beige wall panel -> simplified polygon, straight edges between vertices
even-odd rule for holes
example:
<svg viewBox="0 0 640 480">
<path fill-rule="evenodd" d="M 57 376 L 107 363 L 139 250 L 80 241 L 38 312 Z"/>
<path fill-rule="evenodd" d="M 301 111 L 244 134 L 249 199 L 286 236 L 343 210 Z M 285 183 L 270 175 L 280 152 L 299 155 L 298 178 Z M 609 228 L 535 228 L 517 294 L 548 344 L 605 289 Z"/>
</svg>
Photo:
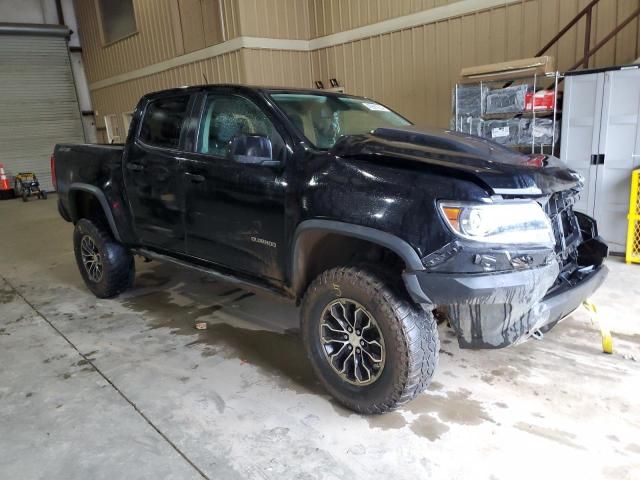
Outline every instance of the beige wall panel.
<svg viewBox="0 0 640 480">
<path fill-rule="evenodd" d="M 202 11 L 203 19 L 202 17 L 205 39 L 205 45 L 208 46 L 215 45 L 224 41 L 223 34 L 223 27 L 221 24 L 221 11 L 220 6 L 221 0 L 202 0 Z"/>
<path fill-rule="evenodd" d="M 433 107 L 438 113 L 437 121 L 439 121 L 439 112 L 450 111 L 452 80 L 449 68 L 449 44 L 448 40 L 449 22 L 443 21 L 436 24 L 436 34 L 437 47 L 434 68 L 437 72 L 436 79 L 436 89 L 435 104 L 432 100 Z M 415 119 L 422 115 L 420 110 L 410 116 Z M 445 119 L 443 125 L 447 124 L 449 120 Z"/>
<path fill-rule="evenodd" d="M 313 87 L 313 80 L 322 80 L 327 87 L 329 78 L 335 77 L 348 92 L 376 98 L 419 123 L 446 126 L 449 120 L 451 92 L 461 67 L 531 56 L 579 11 L 590 0 L 523 0 L 516 3 L 400 31 L 383 34 L 310 52 L 245 49 L 94 91 L 95 108 L 99 111 L 98 122 L 102 124 L 102 115 L 109 114 L 130 111 L 143 93 L 185 84 L 233 82 L 304 87 Z M 183 9 L 192 3 L 201 4 L 204 12 L 217 8 L 219 1 L 224 11 L 224 26 L 227 40 L 239 35 L 280 38 L 302 39 L 328 34 L 450 3 L 445 0 L 225 0 L 180 0 Z M 93 1 L 77 2 L 88 75 L 91 82 L 133 70 L 174 57 L 176 52 L 171 12 L 173 0 L 135 0 L 139 34 L 102 49 Z M 591 66 L 625 63 L 639 57 L 640 29 L 636 20 L 601 52 Z M 640 4 L 640 0 L 602 0 L 594 19 L 593 45 Z M 583 54 L 584 19 L 575 30 L 571 31 L 548 53 L 557 57 L 560 69 L 566 69 Z M 187 23 L 202 25 L 198 38 L 192 41 L 183 36 L 185 51 L 217 41 L 211 26 L 202 23 L 205 15 L 188 15 Z"/>
<path fill-rule="evenodd" d="M 389 19 L 448 4 L 460 0 L 310 0 L 311 37 L 314 38 L 352 29 Z"/>
<path fill-rule="evenodd" d="M 540 34 L 540 45 L 536 45 L 530 50 L 535 54 L 537 50 L 549 41 L 564 25 L 559 26 L 559 21 L 557 16 L 558 8 L 558 3 L 565 0 L 538 0 L 538 23 Z M 554 56 L 557 60 L 558 56 L 558 43 L 545 54 Z M 567 42 L 566 38 L 562 38 L 561 42 Z"/>
<path fill-rule="evenodd" d="M 531 56 L 576 14 L 584 5 L 581 0 L 531 0 L 506 7 L 500 7 L 399 32 L 390 33 L 348 44 L 320 50 L 312 54 L 311 64 L 314 80 L 320 79 L 327 84 L 329 78 L 334 77 L 351 93 L 374 97 L 417 122 L 443 126 L 449 123 L 451 94 L 461 67 Z M 638 56 L 638 27 L 636 21 L 623 32 L 628 39 L 622 48 L 623 40 L 618 39 L 595 65 L 614 63 L 614 59 L 629 57 L 627 61 Z M 549 53 L 558 56 L 561 68 L 568 68 L 583 52 L 584 26 L 581 31 L 571 32 Z M 624 18 L 617 3 L 634 3 L 633 8 L 626 6 L 626 10 L 637 8 L 635 0 L 602 0 L 609 10 L 601 9 L 594 21 L 599 27 L 598 38 L 603 38 L 613 27 L 611 23 Z M 324 7 L 332 5 L 317 1 L 312 8 Z M 391 10 L 376 10 L 376 14 L 391 15 Z"/>
<path fill-rule="evenodd" d="M 617 7 L 618 1 L 614 0 L 601 0 L 596 7 L 595 36 L 595 43 L 597 43 L 612 31 L 616 27 L 617 15 Z M 598 51 L 591 61 L 590 66 L 595 67 L 610 65 L 615 57 L 615 41 L 610 41 Z M 626 0 L 628 3 L 637 3 L 632 0 Z M 622 4 L 625 0 L 620 0 Z"/>
<path fill-rule="evenodd" d="M 203 20 L 203 12 L 201 0 L 178 0 L 179 8 L 183 37 L 184 52 L 187 53 L 204 48 L 205 46 L 205 36 Z"/>
<path fill-rule="evenodd" d="M 577 36 L 577 30 L 574 28 L 565 34 L 558 44 L 556 60 L 559 65 L 572 66 L 581 55 L 580 50 L 576 54 Z M 579 10 L 577 0 L 563 0 L 558 3 L 558 28 L 562 28 L 575 17 Z M 584 30 L 582 30 L 581 45 L 584 43 Z"/>
<path fill-rule="evenodd" d="M 83 56 L 88 80 L 91 82 L 136 69 L 174 57 L 176 53 L 172 29 L 170 0 L 134 0 L 137 28 L 139 33 L 104 47 L 98 26 L 99 21 L 94 2 L 89 0 L 76 1 L 76 10 L 83 49 Z"/>
<path fill-rule="evenodd" d="M 225 41 L 240 36 L 240 32 L 239 3 L 244 0 L 219 0 L 222 4 L 222 11 L 225 34 Z"/>
<path fill-rule="evenodd" d="M 159 90 L 181 86 L 208 83 L 246 83 L 307 88 L 312 86 L 310 56 L 304 52 L 259 50 L 244 49 L 239 51 L 186 65 L 170 70 L 138 79 L 93 91 L 94 107 L 97 111 L 98 125 L 103 125 L 105 115 L 116 113 L 118 122 L 122 122 L 121 113 L 131 111 L 143 94 Z"/>
<path fill-rule="evenodd" d="M 615 63 L 620 64 L 629 63 L 637 58 L 636 52 L 638 52 L 638 30 L 640 17 L 638 17 L 623 29 L 616 38 L 615 43 Z M 617 24 L 620 24 L 640 6 L 640 2 L 627 2 L 618 0 Z"/>
<path fill-rule="evenodd" d="M 520 27 L 523 25 L 523 16 L 524 8 L 522 4 L 515 4 L 507 7 L 506 12 L 505 34 L 506 44 L 506 59 L 515 59 L 519 58 L 523 51 L 523 33 Z"/>
<path fill-rule="evenodd" d="M 240 26 L 240 35 L 247 36 L 290 39 L 308 39 L 310 35 L 309 6 L 308 0 L 238 0 L 238 11 Z"/>
<path fill-rule="evenodd" d="M 497 8 L 490 11 L 490 38 L 491 62 L 497 62 L 504 61 L 507 57 L 507 44 L 506 31 L 507 27 L 506 20 L 506 8 Z"/>
<path fill-rule="evenodd" d="M 476 47 L 477 57 L 472 61 L 472 65 L 492 63 L 491 36 L 491 11 L 484 11 L 472 15 L 476 21 Z"/>
<path fill-rule="evenodd" d="M 525 58 L 536 53 L 548 39 L 542 39 L 539 25 L 540 23 L 539 16 L 540 18 L 539 5 L 537 1 L 527 1 L 522 3 L 523 13 L 521 22 L 518 26 L 522 34 L 523 39 L 522 44 L 523 54 L 525 54 Z"/>
<path fill-rule="evenodd" d="M 204 77 L 206 76 L 208 83 L 244 83 L 246 74 L 240 50 L 231 53 L 186 65 L 152 75 L 93 91 L 92 95 L 96 112 L 98 127 L 104 126 L 104 116 L 110 114 L 116 114 L 118 121 L 122 122 L 122 113 L 132 111 L 142 95 L 150 92 L 187 85 L 196 85 L 205 83 Z M 123 123 L 119 127 L 124 128 Z"/>
</svg>

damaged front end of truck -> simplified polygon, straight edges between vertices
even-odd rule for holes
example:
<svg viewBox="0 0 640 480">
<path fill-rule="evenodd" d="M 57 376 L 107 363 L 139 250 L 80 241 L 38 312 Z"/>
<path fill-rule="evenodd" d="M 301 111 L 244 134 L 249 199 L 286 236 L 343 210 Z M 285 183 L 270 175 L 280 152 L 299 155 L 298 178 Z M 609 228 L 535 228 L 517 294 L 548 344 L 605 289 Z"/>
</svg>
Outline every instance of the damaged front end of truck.
<svg viewBox="0 0 640 480">
<path fill-rule="evenodd" d="M 540 205 L 551 227 L 552 235 L 551 241 L 545 245 L 531 232 L 531 247 L 525 244 L 518 246 L 509 243 L 485 245 L 460 238 L 453 242 L 455 253 L 445 260 L 441 250 L 422 259 L 430 272 L 418 278 L 424 291 L 446 317 L 455 331 L 461 348 L 500 348 L 523 342 L 531 337 L 539 338 L 576 309 L 603 283 L 608 271 L 603 263 L 608 253 L 608 247 L 598 235 L 596 222 L 590 217 L 573 209 L 583 185 L 579 179 L 573 187 L 537 197 L 533 201 Z M 462 274 L 438 273 L 452 270 L 466 272 Z M 503 198 L 504 202 L 518 202 L 517 198 Z M 469 273 L 469 258 L 476 269 Z M 531 217 L 526 217 L 521 222 L 531 224 Z M 452 245 L 443 248 L 451 254 Z"/>
<path fill-rule="evenodd" d="M 443 246 L 424 255 L 421 259 L 424 269 L 403 272 L 406 289 L 415 301 L 447 317 L 463 348 L 500 348 L 519 343 L 533 336 L 539 337 L 582 304 L 604 281 L 608 269 L 602 264 L 609 249 L 598 235 L 596 221 L 573 208 L 582 188 L 582 180 L 578 174 L 566 168 L 555 157 L 524 155 L 483 139 L 450 131 L 408 127 L 404 128 L 380 128 L 367 135 L 344 138 L 332 151 L 337 155 L 396 165 L 405 162 L 413 171 L 434 172 L 458 179 L 454 190 L 448 192 L 436 186 L 428 186 L 430 195 L 449 195 L 434 198 L 432 207 L 438 211 L 430 218 L 439 218 L 439 224 L 431 223 L 428 228 L 432 231 L 444 228 L 448 239 Z M 469 192 L 479 186 L 485 193 L 469 199 Z"/>
<path fill-rule="evenodd" d="M 435 301 L 440 312 L 445 314 L 456 333 L 461 348 L 500 348 L 519 343 L 533 336 L 539 338 L 582 304 L 604 281 L 608 269 L 602 264 L 609 249 L 599 236 L 594 219 L 571 209 L 577 192 L 558 192 L 540 201 L 552 225 L 555 243 L 549 248 L 500 248 L 458 243 L 459 262 L 470 256 L 473 264 L 481 268 L 483 272 L 459 274 L 437 273 L 436 263 L 445 264 L 431 255 L 426 257 L 425 262 L 431 269 L 430 273 L 418 277 L 426 294 Z"/>
</svg>

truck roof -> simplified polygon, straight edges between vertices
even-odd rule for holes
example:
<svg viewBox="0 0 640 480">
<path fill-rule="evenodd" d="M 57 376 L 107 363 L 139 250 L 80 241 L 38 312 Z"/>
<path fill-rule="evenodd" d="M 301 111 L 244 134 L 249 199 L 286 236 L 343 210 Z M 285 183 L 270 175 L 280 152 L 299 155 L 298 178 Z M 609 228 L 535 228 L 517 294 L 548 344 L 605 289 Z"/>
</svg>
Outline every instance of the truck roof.
<svg viewBox="0 0 640 480">
<path fill-rule="evenodd" d="M 361 98 L 365 98 L 347 94 L 334 92 L 321 89 L 300 88 L 269 86 L 262 86 L 224 83 L 222 84 L 206 84 L 180 87 L 152 92 L 146 94 L 142 96 L 143 100 L 170 93 L 189 93 L 207 91 L 212 91 L 223 88 L 235 90 L 240 93 L 261 93 L 265 94 L 276 93 L 295 93 L 320 94 L 334 96 L 339 96 Z"/>
</svg>

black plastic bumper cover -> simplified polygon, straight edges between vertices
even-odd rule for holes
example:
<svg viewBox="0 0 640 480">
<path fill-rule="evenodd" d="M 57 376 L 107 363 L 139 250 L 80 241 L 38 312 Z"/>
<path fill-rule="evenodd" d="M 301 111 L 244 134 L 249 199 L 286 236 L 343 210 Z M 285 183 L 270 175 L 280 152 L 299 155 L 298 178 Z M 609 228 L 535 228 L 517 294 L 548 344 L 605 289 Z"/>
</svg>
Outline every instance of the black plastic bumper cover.
<svg viewBox="0 0 640 480">
<path fill-rule="evenodd" d="M 452 326 L 455 330 L 462 348 L 500 348 L 524 341 L 537 329 L 548 329 L 574 310 L 600 286 L 606 277 L 608 269 L 602 264 L 570 287 L 559 288 L 546 295 L 558 276 L 559 266 L 554 262 L 541 267 L 504 273 L 478 274 L 439 274 L 423 272 L 405 273 L 405 283 L 415 298 L 422 294 L 423 299 L 434 305 L 447 308 Z"/>
</svg>

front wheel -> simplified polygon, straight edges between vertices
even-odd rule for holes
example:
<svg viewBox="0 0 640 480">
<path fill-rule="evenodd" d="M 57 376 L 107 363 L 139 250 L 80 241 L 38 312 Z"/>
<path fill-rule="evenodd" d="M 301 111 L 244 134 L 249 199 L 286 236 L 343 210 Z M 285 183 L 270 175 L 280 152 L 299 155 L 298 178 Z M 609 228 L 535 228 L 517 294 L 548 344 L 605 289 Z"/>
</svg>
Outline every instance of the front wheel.
<svg viewBox="0 0 640 480">
<path fill-rule="evenodd" d="M 133 256 L 128 249 L 113 239 L 109 231 L 105 228 L 87 219 L 82 219 L 77 222 L 74 232 L 74 251 L 77 264 L 86 286 L 99 298 L 112 298 L 123 292 L 132 286 L 135 274 L 135 264 Z"/>
<path fill-rule="evenodd" d="M 333 268 L 320 275 L 310 286 L 305 295 L 302 308 L 302 332 L 306 350 L 315 372 L 328 391 L 339 401 L 352 410 L 367 414 L 378 414 L 392 410 L 409 401 L 427 387 L 433 375 L 438 359 L 439 342 L 436 323 L 432 314 L 413 304 L 404 293 L 393 288 L 380 275 L 363 268 Z"/>
</svg>

